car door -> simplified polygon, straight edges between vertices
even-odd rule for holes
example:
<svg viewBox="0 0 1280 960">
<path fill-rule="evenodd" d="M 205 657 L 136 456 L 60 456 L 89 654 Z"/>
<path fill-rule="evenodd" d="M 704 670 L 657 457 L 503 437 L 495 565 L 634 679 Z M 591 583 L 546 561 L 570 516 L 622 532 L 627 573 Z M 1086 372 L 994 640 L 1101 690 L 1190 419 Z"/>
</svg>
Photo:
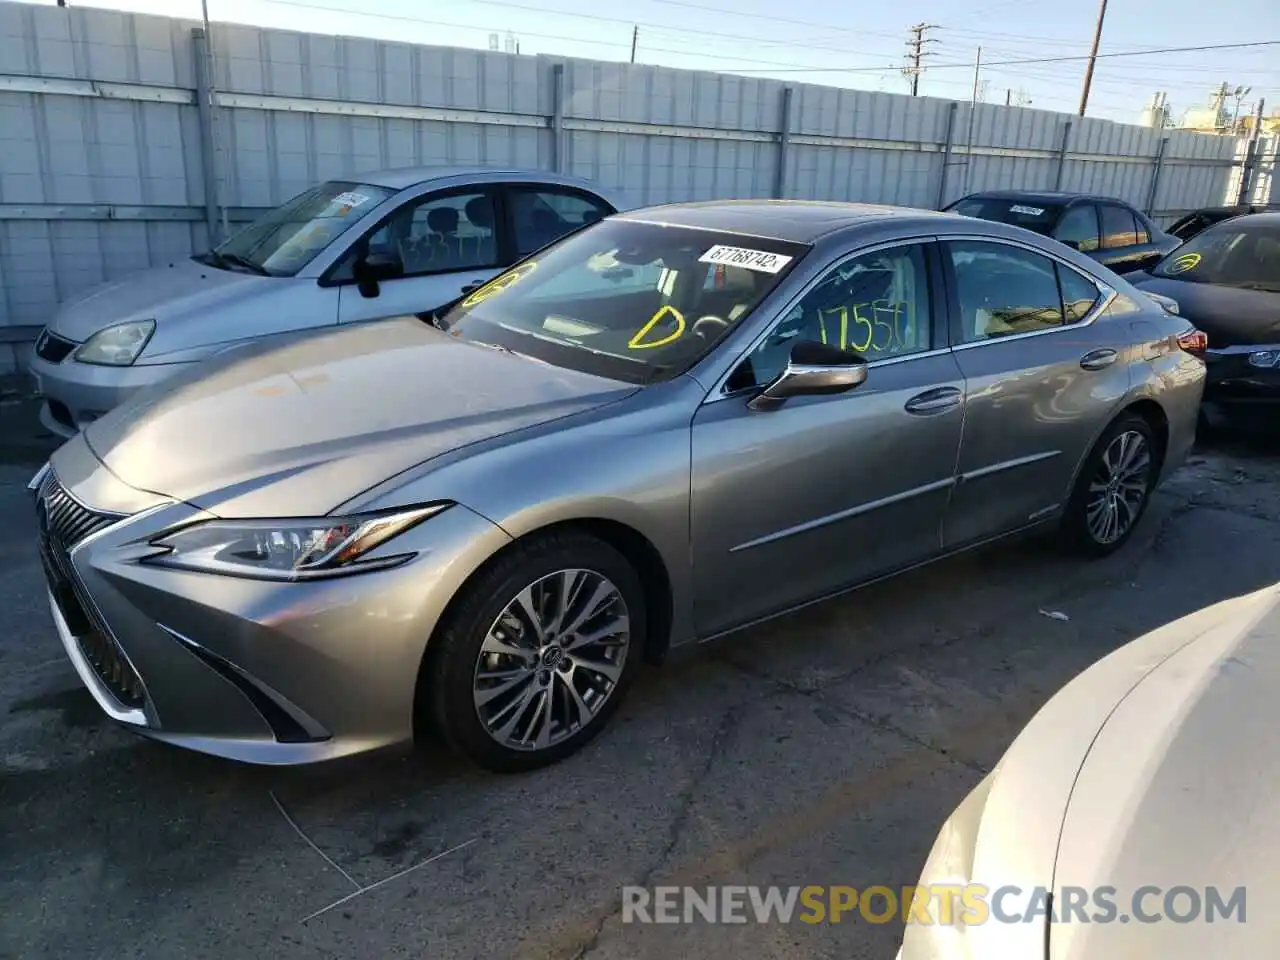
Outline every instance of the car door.
<svg viewBox="0 0 1280 960">
<path fill-rule="evenodd" d="M 507 187 L 505 204 L 515 257 L 523 257 L 564 236 L 615 212 L 612 206 L 597 196 L 569 186 L 544 184 L 512 184 Z"/>
<path fill-rule="evenodd" d="M 692 424 L 691 526 L 698 629 L 710 635 L 935 555 L 940 546 L 940 523 L 953 477 L 963 418 L 963 384 L 954 358 L 941 344 L 946 332 L 937 313 L 941 287 L 933 242 L 915 241 L 856 254 L 833 264 L 770 326 L 727 380 L 698 410 Z M 794 342 L 814 340 L 859 351 L 870 362 L 866 382 L 849 392 L 835 395 L 793 397 L 774 410 L 751 410 L 749 400 L 784 368 Z"/>
<path fill-rule="evenodd" d="M 361 239 L 326 282 L 339 287 L 339 322 L 349 323 L 433 310 L 451 302 L 495 276 L 514 259 L 498 226 L 501 221 L 499 191 L 494 185 L 482 185 L 437 191 L 406 201 Z M 357 262 L 361 257 L 387 273 L 372 284 L 359 284 Z"/>
<path fill-rule="evenodd" d="M 1062 260 L 1011 240 L 955 239 L 942 244 L 951 306 L 953 351 L 966 383 L 967 399 L 957 478 L 944 526 L 944 545 L 954 548 L 1019 528 L 1049 516 L 1065 504 L 1076 467 L 1129 389 L 1129 325 L 1110 321 L 1105 312 L 1111 291 Z"/>
</svg>

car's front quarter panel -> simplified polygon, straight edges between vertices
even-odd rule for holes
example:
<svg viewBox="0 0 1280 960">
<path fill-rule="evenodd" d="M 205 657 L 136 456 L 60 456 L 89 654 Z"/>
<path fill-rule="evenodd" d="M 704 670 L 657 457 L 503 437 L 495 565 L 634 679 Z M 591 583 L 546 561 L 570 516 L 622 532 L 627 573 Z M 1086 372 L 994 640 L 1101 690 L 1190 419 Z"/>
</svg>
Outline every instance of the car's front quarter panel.
<svg viewBox="0 0 1280 960">
<path fill-rule="evenodd" d="M 148 542 L 168 530 L 212 518 L 196 508 L 133 491 L 113 479 L 106 469 L 86 470 L 91 455 L 79 437 L 53 458 L 53 470 L 66 489 L 87 507 L 104 512 L 142 511 L 84 539 L 69 554 L 81 602 L 121 648 L 145 689 L 145 718 L 134 725 L 148 736 L 224 756 L 257 763 L 291 763 L 323 759 L 409 740 L 413 735 L 416 682 L 425 649 L 439 617 L 468 574 L 510 540 L 496 525 L 460 505 L 449 508 L 372 551 L 364 560 L 411 554 L 411 560 L 388 568 L 313 580 L 283 581 L 182 570 L 147 561 L 158 552 Z M 95 692 L 107 713 L 122 707 L 100 689 Z M 288 715 L 292 724 L 280 725 L 279 710 Z M 263 696 L 275 707 L 262 709 Z"/>
<path fill-rule="evenodd" d="M 670 582 L 673 645 L 693 638 L 689 537 L 690 420 L 706 389 L 688 376 L 638 391 L 612 404 L 470 447 L 433 460 L 364 494 L 339 509 L 347 511 L 447 499 L 456 500 L 493 522 L 515 540 L 560 523 L 603 521 L 623 525 L 646 539 L 660 556 Z"/>
</svg>

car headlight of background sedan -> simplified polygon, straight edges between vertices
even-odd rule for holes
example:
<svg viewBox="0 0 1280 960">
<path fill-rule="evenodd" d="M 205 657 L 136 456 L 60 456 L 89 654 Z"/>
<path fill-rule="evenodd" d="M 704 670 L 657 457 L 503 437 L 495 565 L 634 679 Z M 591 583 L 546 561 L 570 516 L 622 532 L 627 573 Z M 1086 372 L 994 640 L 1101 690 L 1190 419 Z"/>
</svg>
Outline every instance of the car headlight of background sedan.
<svg viewBox="0 0 1280 960">
<path fill-rule="evenodd" d="M 127 366 L 134 363 L 154 333 L 156 321 L 148 319 L 117 324 L 100 330 L 88 338 L 74 353 L 74 359 L 82 363 L 113 366 Z"/>
<path fill-rule="evenodd" d="M 1269 369 L 1280 367 L 1280 348 L 1269 349 L 1253 351 L 1249 354 L 1247 362 L 1249 366 L 1258 368 Z"/>
<path fill-rule="evenodd" d="M 160 551 L 143 559 L 143 563 L 193 571 L 278 580 L 314 579 L 395 566 L 412 558 L 412 551 L 369 559 L 366 554 L 424 520 L 447 509 L 452 503 L 442 502 L 397 511 L 338 518 L 251 520 L 213 520 L 200 522 L 166 533 L 149 542 Z"/>
</svg>

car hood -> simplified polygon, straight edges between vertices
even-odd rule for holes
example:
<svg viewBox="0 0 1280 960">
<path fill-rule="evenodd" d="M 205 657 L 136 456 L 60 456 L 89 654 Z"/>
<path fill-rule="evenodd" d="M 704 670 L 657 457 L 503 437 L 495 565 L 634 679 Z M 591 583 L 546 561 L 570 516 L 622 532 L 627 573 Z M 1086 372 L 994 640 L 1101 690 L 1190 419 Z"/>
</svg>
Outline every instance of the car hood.
<svg viewBox="0 0 1280 960">
<path fill-rule="evenodd" d="M 1257 912 L 1262 912 L 1280 887 L 1280 837 L 1273 827 L 1280 816 L 1280 740 L 1277 736 L 1276 680 L 1280 677 L 1280 589 L 1273 587 L 1230 602 L 1232 615 L 1196 636 L 1143 678 L 1115 708 L 1099 731 L 1074 785 L 1059 841 L 1054 887 L 1115 887 L 1118 911 L 1128 914 L 1134 892 L 1147 884 L 1166 891 L 1179 886 L 1194 887 L 1204 899 L 1206 887 L 1215 887 L 1224 904 L 1242 886 Z M 1275 925 L 1254 915 L 1252 924 L 1219 917 L 1216 922 L 1059 923 L 1050 935 L 1050 960 L 1082 960 L 1099 957 L 1175 960 L 1220 956 L 1261 956 L 1271 952 Z M 1141 905 L 1147 914 L 1166 912 L 1162 894 L 1146 898 Z M 1187 909 L 1185 896 L 1175 909 Z"/>
<path fill-rule="evenodd" d="M 1210 336 L 1210 346 L 1219 347 L 1241 344 L 1280 343 L 1280 293 L 1254 290 L 1204 283 L 1195 283 L 1141 273 L 1125 276 L 1127 280 L 1140 290 L 1172 298 L 1179 303 L 1179 314 Z"/>
<path fill-rule="evenodd" d="M 289 283 L 288 279 L 264 277 L 242 272 L 218 269 L 187 258 L 137 273 L 95 287 L 62 305 L 47 324 L 50 331 L 72 341 L 81 342 L 105 327 L 124 321 L 154 319 L 159 323 L 169 316 L 212 309 L 227 302 L 254 295 L 276 284 Z"/>
<path fill-rule="evenodd" d="M 137 489 L 181 500 L 222 516 L 298 516 L 323 514 L 372 486 L 446 452 L 621 399 L 636 388 L 457 339 L 413 317 L 292 336 L 284 342 L 261 342 L 224 353 L 184 374 L 145 389 L 86 429 L 85 442 L 113 474 Z"/>
</svg>

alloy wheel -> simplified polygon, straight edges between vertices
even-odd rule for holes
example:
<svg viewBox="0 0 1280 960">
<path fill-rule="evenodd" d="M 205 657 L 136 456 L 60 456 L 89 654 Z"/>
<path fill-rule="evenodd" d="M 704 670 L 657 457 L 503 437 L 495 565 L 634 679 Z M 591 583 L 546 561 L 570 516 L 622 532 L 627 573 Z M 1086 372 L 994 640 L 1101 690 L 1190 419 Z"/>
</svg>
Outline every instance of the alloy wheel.
<svg viewBox="0 0 1280 960">
<path fill-rule="evenodd" d="M 1089 534 L 1099 544 L 1112 544 L 1126 535 L 1134 525 L 1148 496 L 1152 461 L 1150 447 L 1144 435 L 1134 429 L 1117 434 L 1106 447 L 1088 490 L 1086 517 Z"/>
<path fill-rule="evenodd" d="M 564 569 L 541 578 L 525 587 L 510 601 L 490 627 L 481 646 L 473 681 L 473 699 L 477 713 L 488 735 L 505 747 L 529 751 L 544 750 L 575 734 L 589 723 L 613 692 L 621 676 L 630 644 L 630 620 L 622 593 L 612 581 L 593 570 Z"/>
</svg>

